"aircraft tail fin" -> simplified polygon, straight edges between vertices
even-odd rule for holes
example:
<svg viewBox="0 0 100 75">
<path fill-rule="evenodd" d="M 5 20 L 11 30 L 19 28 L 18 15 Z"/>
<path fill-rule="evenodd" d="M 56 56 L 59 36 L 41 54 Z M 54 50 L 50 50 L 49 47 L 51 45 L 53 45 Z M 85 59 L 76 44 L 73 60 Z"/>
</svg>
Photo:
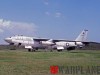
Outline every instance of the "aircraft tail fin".
<svg viewBox="0 0 100 75">
<path fill-rule="evenodd" d="M 83 30 L 75 40 L 76 41 L 80 41 L 85 42 L 87 37 L 88 30 Z"/>
</svg>

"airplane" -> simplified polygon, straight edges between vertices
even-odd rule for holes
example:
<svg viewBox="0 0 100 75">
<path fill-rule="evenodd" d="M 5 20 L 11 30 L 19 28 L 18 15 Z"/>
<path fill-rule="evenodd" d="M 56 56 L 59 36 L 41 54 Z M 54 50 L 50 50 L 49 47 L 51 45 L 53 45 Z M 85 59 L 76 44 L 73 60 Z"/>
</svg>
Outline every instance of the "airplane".
<svg viewBox="0 0 100 75">
<path fill-rule="evenodd" d="M 56 40 L 51 39 L 43 38 L 30 37 L 21 35 L 17 35 L 10 37 L 4 39 L 5 41 L 11 45 L 14 45 L 19 47 L 20 46 L 24 46 L 27 50 L 28 48 L 29 53 L 31 51 L 34 51 L 42 48 L 45 49 L 51 49 L 52 52 L 53 49 L 57 49 L 58 51 L 62 51 L 63 49 L 67 49 L 69 52 L 69 50 L 73 50 L 77 47 L 81 48 L 89 43 L 85 41 L 87 40 L 86 39 L 88 30 L 83 30 L 77 38 L 73 41 L 68 40 L 64 40 L 60 39 Z"/>
</svg>

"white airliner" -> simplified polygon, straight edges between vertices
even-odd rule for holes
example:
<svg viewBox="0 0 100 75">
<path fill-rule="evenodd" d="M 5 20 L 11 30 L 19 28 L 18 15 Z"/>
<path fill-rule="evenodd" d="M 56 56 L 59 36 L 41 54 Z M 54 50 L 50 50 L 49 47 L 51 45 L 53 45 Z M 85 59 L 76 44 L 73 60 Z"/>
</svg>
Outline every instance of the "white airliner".
<svg viewBox="0 0 100 75">
<path fill-rule="evenodd" d="M 47 48 L 52 50 L 53 49 L 58 49 L 56 50 L 60 51 L 64 50 L 62 49 L 73 50 L 77 47 L 82 48 L 86 43 L 87 45 L 86 39 L 88 30 L 83 30 L 80 34 L 74 41 L 64 40 L 55 40 L 51 39 L 41 38 L 29 37 L 21 35 L 12 36 L 12 37 L 5 38 L 6 43 L 7 42 L 11 45 L 19 46 L 23 46 L 27 49 L 29 50 L 27 51 L 34 51 L 41 48 Z"/>
</svg>

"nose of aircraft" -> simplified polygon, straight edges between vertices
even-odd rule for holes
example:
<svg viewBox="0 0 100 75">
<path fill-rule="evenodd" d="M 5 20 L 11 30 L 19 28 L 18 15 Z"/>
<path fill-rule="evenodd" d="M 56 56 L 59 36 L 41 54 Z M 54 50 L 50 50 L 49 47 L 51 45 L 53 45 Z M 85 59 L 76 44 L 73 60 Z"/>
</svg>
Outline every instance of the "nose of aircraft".
<svg viewBox="0 0 100 75">
<path fill-rule="evenodd" d="M 12 41 L 12 39 L 10 38 L 5 38 L 4 40 L 9 43 L 13 42 Z"/>
</svg>

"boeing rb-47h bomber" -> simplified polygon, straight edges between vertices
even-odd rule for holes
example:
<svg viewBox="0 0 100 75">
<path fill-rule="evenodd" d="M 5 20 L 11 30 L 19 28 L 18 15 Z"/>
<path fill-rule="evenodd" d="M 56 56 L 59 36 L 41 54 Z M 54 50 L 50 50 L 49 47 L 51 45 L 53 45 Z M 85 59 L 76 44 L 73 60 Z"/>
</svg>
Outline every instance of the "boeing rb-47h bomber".
<svg viewBox="0 0 100 75">
<path fill-rule="evenodd" d="M 86 39 L 88 30 L 83 30 L 80 34 L 74 41 L 64 40 L 58 40 L 60 39 L 56 40 L 43 38 L 38 38 L 25 36 L 19 35 L 14 36 L 6 38 L 5 37 L 5 41 L 11 45 L 19 46 L 23 46 L 27 49 L 29 50 L 27 51 L 34 51 L 42 48 L 47 49 L 54 50 L 52 49 L 57 49 L 58 51 L 62 51 L 63 49 L 72 50 L 73 50 L 77 47 L 81 48 L 87 44 L 89 43 L 85 41 L 87 40 Z"/>
</svg>

